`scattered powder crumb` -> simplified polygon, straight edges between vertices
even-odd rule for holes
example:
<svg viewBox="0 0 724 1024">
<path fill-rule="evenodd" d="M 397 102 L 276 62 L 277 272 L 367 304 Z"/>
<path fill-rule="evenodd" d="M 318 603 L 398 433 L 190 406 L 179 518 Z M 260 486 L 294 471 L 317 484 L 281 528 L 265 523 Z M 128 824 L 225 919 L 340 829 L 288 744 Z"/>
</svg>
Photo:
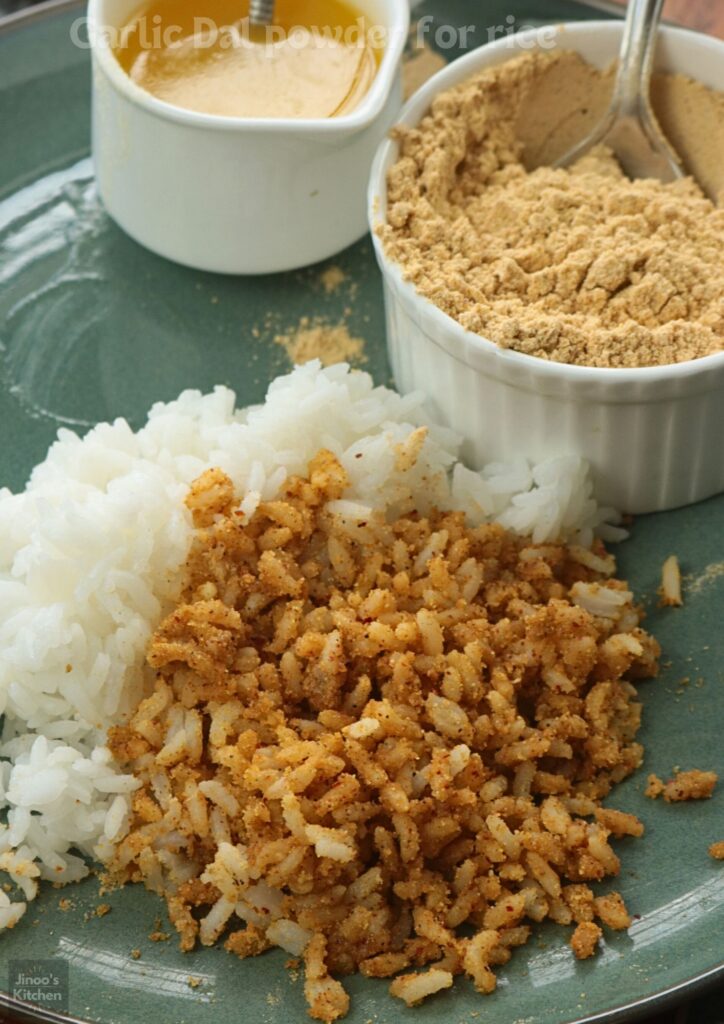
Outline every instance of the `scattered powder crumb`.
<svg viewBox="0 0 724 1024">
<path fill-rule="evenodd" d="M 120 888 L 118 881 L 108 875 L 108 873 L 103 872 L 98 874 L 99 889 L 97 894 L 100 896 L 104 896 L 116 891 Z"/>
<path fill-rule="evenodd" d="M 529 53 L 483 72 L 439 96 L 417 129 L 397 128 L 401 156 L 388 175 L 388 222 L 379 230 L 389 257 L 397 262 L 418 291 L 469 330 L 524 354 L 564 363 L 602 367 L 655 366 L 704 357 L 724 348 L 724 277 L 721 273 L 721 253 L 724 242 L 724 209 L 711 203 L 691 177 L 667 185 L 653 179 L 629 181 L 611 151 L 601 146 L 569 169 L 555 169 L 549 165 L 594 123 L 608 104 L 612 74 L 598 71 L 573 52 L 552 53 Z M 719 187 L 724 201 L 720 154 L 724 97 L 680 76 L 659 76 L 664 83 L 656 94 L 662 106 L 655 111 L 683 133 L 684 153 L 697 152 L 696 174 L 705 181 L 704 162 L 719 166 Z M 685 98 L 708 116 L 685 121 Z"/>
<path fill-rule="evenodd" d="M 275 343 L 283 347 L 292 364 L 299 365 L 318 358 L 324 367 L 343 362 L 362 363 L 366 361 L 364 340 L 351 335 L 345 322 L 334 325 L 327 324 L 320 320 L 313 320 L 305 316 L 296 328 L 285 334 L 275 336 Z"/>
<path fill-rule="evenodd" d="M 680 566 L 677 556 L 672 555 L 665 562 L 662 569 L 662 580 L 659 592 L 661 599 L 661 605 L 665 607 L 679 607 L 683 606 L 682 589 L 682 580 Z"/>
<path fill-rule="evenodd" d="M 647 782 L 647 786 L 645 790 L 645 796 L 651 799 L 657 799 L 665 789 L 663 781 L 656 775 L 652 773 L 648 777 Z"/>
<path fill-rule="evenodd" d="M 645 791 L 646 796 L 654 799 L 663 794 L 665 800 L 669 803 L 703 799 L 707 799 L 711 797 L 718 779 L 716 773 L 695 769 L 688 771 L 677 771 L 673 779 L 665 784 L 655 775 L 650 775 L 648 779 L 648 785 Z"/>
<path fill-rule="evenodd" d="M 155 942 L 161 942 L 168 941 L 170 935 L 162 930 L 162 922 L 160 918 L 156 918 L 154 921 L 153 930 L 149 935 L 149 940 Z"/>
<path fill-rule="evenodd" d="M 111 906 L 106 903 L 102 903 L 84 914 L 84 920 L 88 921 L 94 918 L 102 918 L 111 912 Z"/>
<path fill-rule="evenodd" d="M 324 291 L 329 295 L 334 294 L 347 281 L 347 276 L 341 267 L 333 264 L 322 272 L 319 279 Z"/>
<path fill-rule="evenodd" d="M 75 905 L 71 899 L 65 898 L 61 898 L 58 904 L 59 910 L 63 912 L 67 912 L 73 909 Z"/>
<path fill-rule="evenodd" d="M 202 985 L 202 979 L 198 977 L 189 976 L 187 980 L 188 986 L 193 989 L 196 989 Z"/>
<path fill-rule="evenodd" d="M 687 581 L 687 589 L 690 594 L 698 594 L 722 577 L 724 577 L 724 562 L 710 564 L 698 577 L 690 577 Z"/>
<path fill-rule="evenodd" d="M 627 930 L 631 926 L 633 919 L 628 912 L 620 893 L 616 892 L 611 892 L 603 896 L 594 898 L 593 905 L 597 917 L 608 927 L 614 930 Z"/>
<path fill-rule="evenodd" d="M 712 844 L 709 848 L 709 853 L 711 857 L 717 860 L 724 860 L 724 841 L 720 841 Z"/>
<path fill-rule="evenodd" d="M 130 953 L 131 958 L 136 961 L 141 958 L 141 950 L 137 948 L 133 948 Z"/>
<path fill-rule="evenodd" d="M 268 1005 L 274 1007 L 278 1006 L 281 1002 L 281 998 L 278 994 L 268 993 L 266 997 L 266 1001 Z"/>
<path fill-rule="evenodd" d="M 603 933 L 601 928 L 595 923 L 591 921 L 581 921 L 577 926 L 571 938 L 571 947 L 577 959 L 587 959 L 594 955 Z"/>
</svg>

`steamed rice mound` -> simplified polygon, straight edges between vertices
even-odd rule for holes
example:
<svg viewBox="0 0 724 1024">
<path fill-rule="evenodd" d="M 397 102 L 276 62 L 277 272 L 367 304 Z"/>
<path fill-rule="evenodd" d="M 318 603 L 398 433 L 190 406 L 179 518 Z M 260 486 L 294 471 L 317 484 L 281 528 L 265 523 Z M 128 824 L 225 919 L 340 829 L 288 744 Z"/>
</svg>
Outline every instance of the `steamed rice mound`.
<svg viewBox="0 0 724 1024">
<path fill-rule="evenodd" d="M 110 745 L 118 761 L 143 783 L 133 797 L 132 821 L 107 868 L 112 881 L 141 881 L 164 896 L 184 950 L 225 938 L 227 950 L 246 958 L 278 945 L 305 961 L 305 991 L 312 1018 L 330 1022 L 346 1014 L 350 1001 L 338 977 L 358 971 L 370 977 L 393 978 L 389 991 L 410 1005 L 451 986 L 456 975 L 467 974 L 482 994 L 495 989 L 495 972 L 530 935 L 530 923 L 547 919 L 574 926 L 572 948 L 578 957 L 594 953 L 602 926 L 625 929 L 631 921 L 619 895 L 595 896 L 590 884 L 620 871 L 610 839 L 644 832 L 636 817 L 599 806 L 612 787 L 640 766 L 643 750 L 635 741 L 641 715 L 633 681 L 656 675 L 659 647 L 639 626 L 640 615 L 605 550 L 533 544 L 492 523 L 469 529 L 462 513 L 402 511 L 390 521 L 379 510 L 360 520 L 342 500 L 348 473 L 331 453 L 322 451 L 311 461 L 307 478 L 289 478 L 278 500 L 262 502 L 249 517 L 226 474 L 212 469 L 195 482 L 187 499 L 196 529 L 181 601 L 155 633 L 147 658 L 157 674 L 154 692 L 140 704 L 129 725 L 111 730 Z M 421 441 L 414 436 L 396 452 L 400 471 L 414 468 Z"/>
<path fill-rule="evenodd" d="M 375 508 L 397 516 L 414 505 L 425 514 L 431 507 L 464 509 L 472 524 L 494 521 L 542 543 L 558 537 L 589 547 L 596 535 L 612 541 L 626 536 L 616 512 L 597 506 L 588 466 L 578 457 L 554 457 L 533 465 L 523 458 L 473 472 L 459 461 L 461 439 L 439 426 L 425 427 L 424 393 L 402 396 L 342 363 L 325 369 L 315 360 L 271 382 L 263 405 L 239 410 L 234 393 L 222 386 L 207 394 L 187 390 L 172 402 L 155 404 L 137 432 L 123 420 L 98 425 L 81 437 L 64 428 L 20 494 L 0 487 L 0 931 L 17 925 L 45 879 L 63 885 L 88 876 L 90 859 L 104 860 L 126 829 L 135 779 L 120 775 L 106 745 L 108 728 L 125 723 L 154 682 L 145 658 L 153 631 L 176 604 L 194 532 L 192 516 L 183 502 L 193 481 L 212 467 L 222 468 L 243 498 L 242 509 L 251 517 L 260 501 L 275 501 L 290 474 L 303 474 L 321 446 L 334 450 L 350 482 L 338 509 L 364 520 Z M 11 899 L 1 887 L 15 887 Z M 398 444 L 407 452 L 397 459 Z"/>
</svg>

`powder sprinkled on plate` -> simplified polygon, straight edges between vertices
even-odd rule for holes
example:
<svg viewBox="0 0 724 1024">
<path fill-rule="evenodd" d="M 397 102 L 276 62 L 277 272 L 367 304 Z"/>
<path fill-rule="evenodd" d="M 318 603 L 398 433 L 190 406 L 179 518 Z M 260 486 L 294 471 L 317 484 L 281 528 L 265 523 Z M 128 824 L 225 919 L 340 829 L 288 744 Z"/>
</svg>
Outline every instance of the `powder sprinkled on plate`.
<svg viewBox="0 0 724 1024">
<path fill-rule="evenodd" d="M 319 281 L 326 294 L 331 295 L 337 292 L 347 280 L 347 276 L 343 269 L 337 265 L 332 265 L 327 268 L 320 274 Z"/>
<path fill-rule="evenodd" d="M 366 359 L 364 351 L 366 342 L 361 338 L 352 336 L 344 322 L 333 325 L 306 317 L 300 320 L 298 327 L 284 334 L 277 335 L 273 341 L 282 347 L 293 364 L 300 365 L 318 358 L 324 367 L 337 363 L 344 362 L 364 363 Z"/>
</svg>

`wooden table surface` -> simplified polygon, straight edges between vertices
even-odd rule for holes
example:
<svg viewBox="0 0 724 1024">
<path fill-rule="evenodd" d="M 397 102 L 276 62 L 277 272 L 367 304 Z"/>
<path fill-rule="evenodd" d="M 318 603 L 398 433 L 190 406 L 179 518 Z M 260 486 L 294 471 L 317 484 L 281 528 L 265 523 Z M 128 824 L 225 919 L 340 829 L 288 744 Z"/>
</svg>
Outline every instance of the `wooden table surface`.
<svg viewBox="0 0 724 1024">
<path fill-rule="evenodd" d="M 673 22 L 717 36 L 724 39 L 724 0 L 667 0 L 664 10 L 664 16 Z M 618 0 L 624 5 L 627 0 Z"/>
<path fill-rule="evenodd" d="M 724 39 L 724 0 L 668 0 L 665 11 L 667 16 L 673 20 L 720 37 Z"/>
</svg>

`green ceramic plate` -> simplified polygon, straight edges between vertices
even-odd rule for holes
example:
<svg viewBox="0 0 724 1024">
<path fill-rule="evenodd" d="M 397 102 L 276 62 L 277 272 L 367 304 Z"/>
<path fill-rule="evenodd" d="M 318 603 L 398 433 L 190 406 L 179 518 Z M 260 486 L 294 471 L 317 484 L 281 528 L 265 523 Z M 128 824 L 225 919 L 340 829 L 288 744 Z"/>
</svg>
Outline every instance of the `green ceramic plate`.
<svg viewBox="0 0 724 1024">
<path fill-rule="evenodd" d="M 77 427 L 121 415 L 138 424 L 151 404 L 191 386 L 206 389 L 221 381 L 234 387 L 244 403 L 260 400 L 270 379 L 288 366 L 286 354 L 272 339 L 308 316 L 346 322 L 352 334 L 366 338 L 367 367 L 381 383 L 388 381 L 380 281 L 367 240 L 335 259 L 347 280 L 336 292 L 327 295 L 317 269 L 254 281 L 222 278 L 185 271 L 141 250 L 110 223 L 97 202 L 89 159 L 89 64 L 87 52 L 71 44 L 71 27 L 83 11 L 79 4 L 60 3 L 0 25 L 0 344 L 0 484 L 20 488 L 61 424 Z M 497 993 L 483 1000 L 465 982 L 412 1014 L 388 996 L 385 984 L 351 978 L 351 1024 L 443 1021 L 447 1024 L 559 1024 L 636 1019 L 724 975 L 724 866 L 708 858 L 707 845 L 724 837 L 723 793 L 699 805 L 669 806 L 643 799 L 645 770 L 619 788 L 614 803 L 644 817 L 646 840 L 621 843 L 623 870 L 619 885 L 637 921 L 628 934 L 610 935 L 596 961 L 576 963 L 562 930 L 542 928 L 501 974 Z M 108 897 L 112 912 L 101 919 L 91 913 L 100 901 L 95 878 L 62 892 L 46 889 L 15 931 L 0 937 L 0 991 L 7 987 L 5 966 L 15 959 L 48 958 L 69 965 L 69 1011 L 74 1018 L 107 1024 L 251 1021 L 274 1024 L 307 1020 L 301 982 L 285 971 L 283 953 L 243 963 L 217 949 L 181 956 L 174 941 L 150 942 L 157 917 L 166 922 L 160 902 L 138 887 Z M 660 681 L 644 684 L 646 769 L 665 775 L 675 766 L 724 770 L 720 725 L 724 711 L 724 570 L 724 497 L 687 510 L 640 520 L 620 553 L 622 567 L 650 608 L 649 624 L 666 649 L 667 666 Z M 479 23 L 478 42 L 486 41 L 488 26 L 536 23 L 542 12 L 555 21 L 589 16 L 587 9 L 569 2 L 485 3 L 468 0 L 428 0 L 417 9 L 451 23 Z M 689 581 L 685 609 L 665 612 L 655 607 L 660 564 L 672 552 L 678 553 Z"/>
</svg>

